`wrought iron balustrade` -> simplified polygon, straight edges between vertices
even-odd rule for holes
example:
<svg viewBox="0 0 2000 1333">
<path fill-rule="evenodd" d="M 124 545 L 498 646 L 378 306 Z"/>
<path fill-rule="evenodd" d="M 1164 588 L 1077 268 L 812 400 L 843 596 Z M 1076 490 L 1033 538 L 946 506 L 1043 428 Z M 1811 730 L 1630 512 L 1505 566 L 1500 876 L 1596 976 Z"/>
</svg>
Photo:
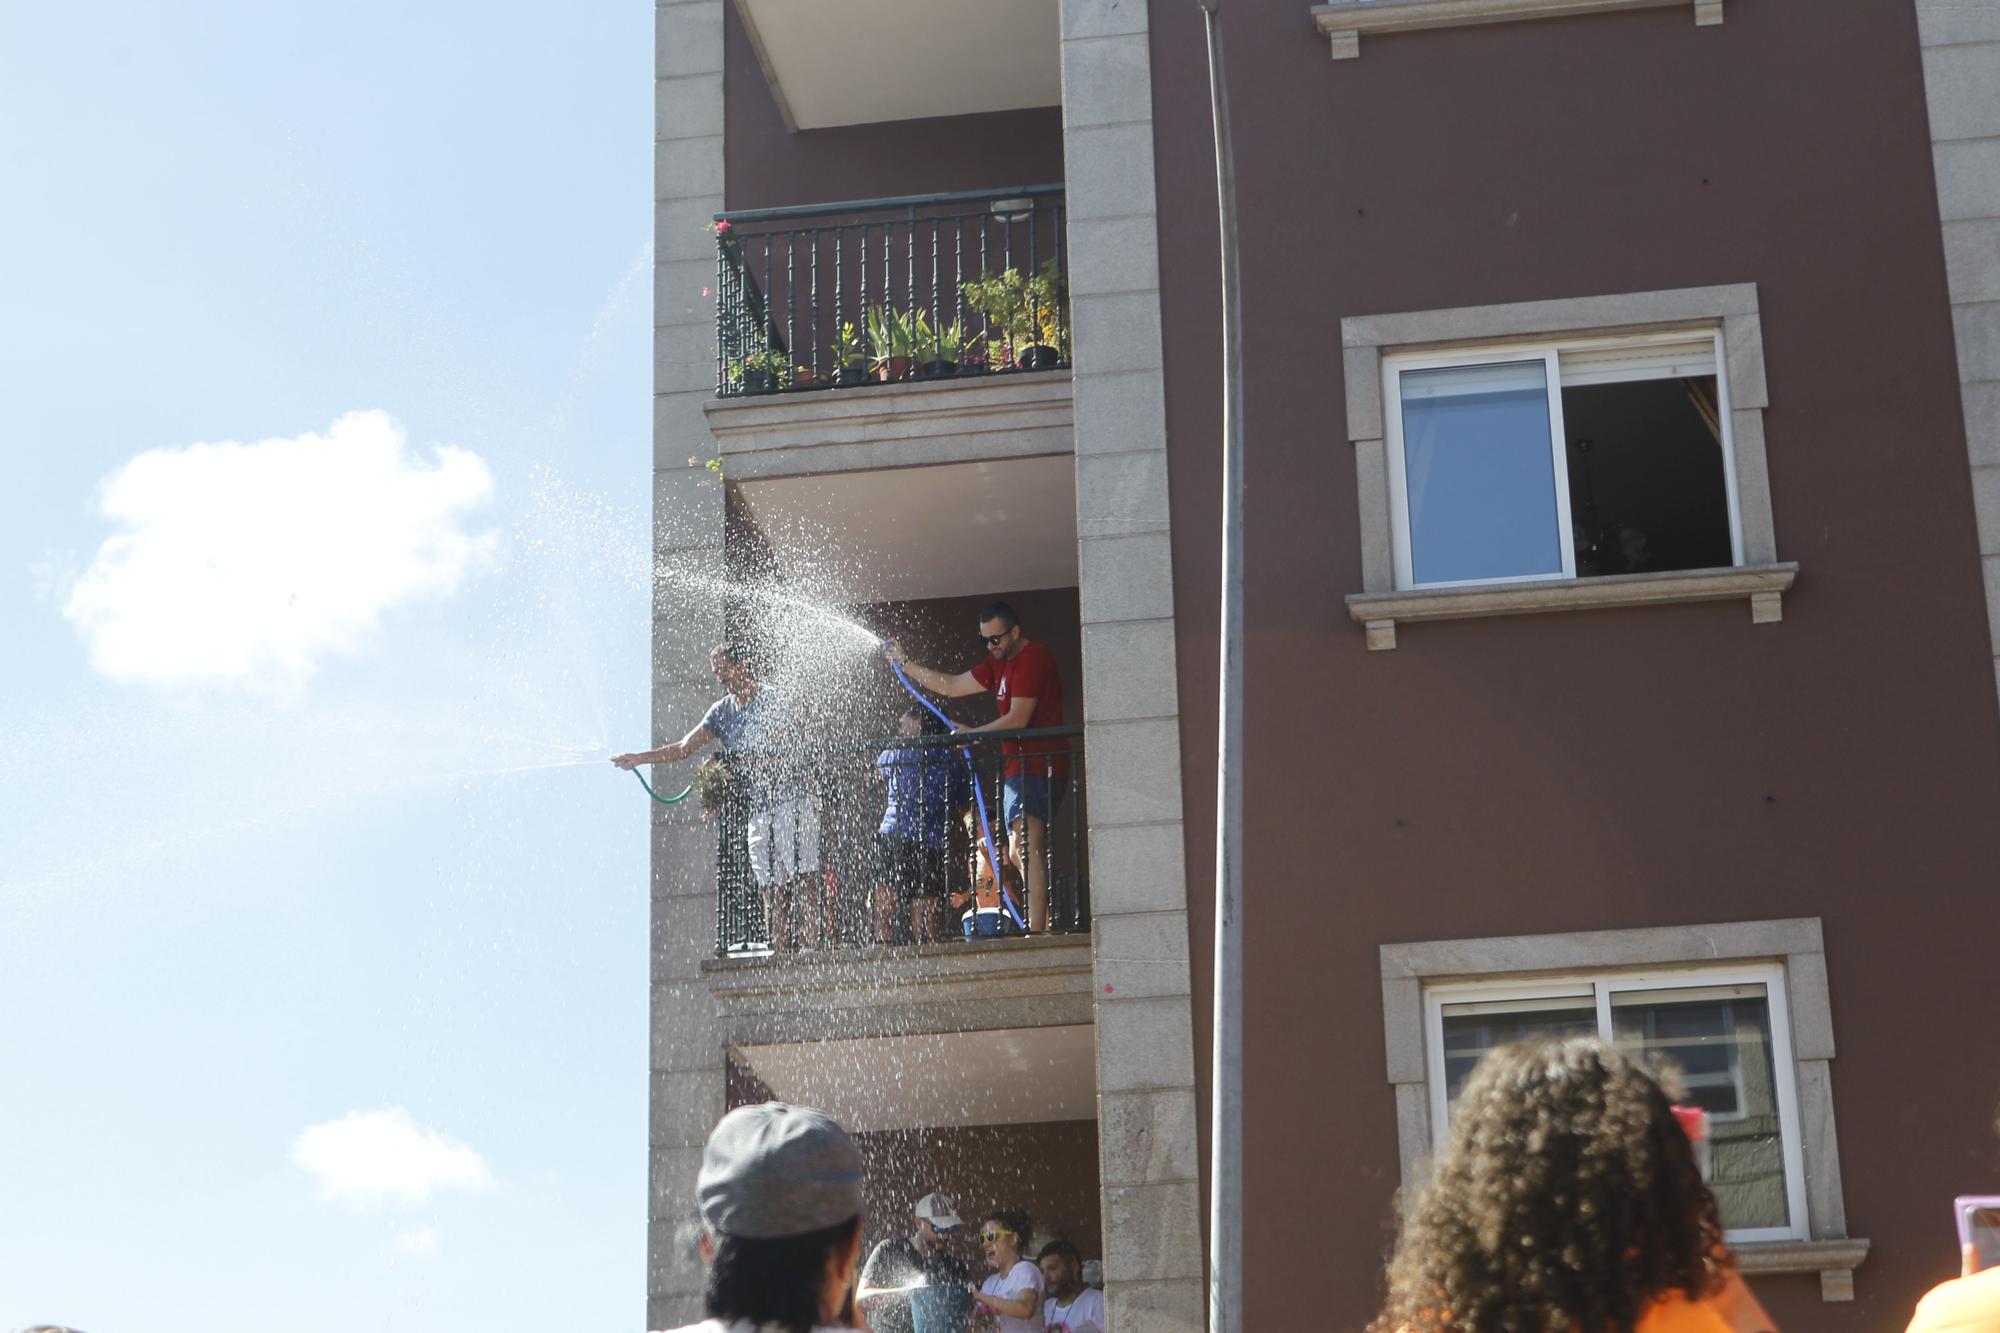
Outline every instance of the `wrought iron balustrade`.
<svg viewBox="0 0 2000 1333">
<path fill-rule="evenodd" d="M 717 394 L 724 397 L 1065 367 L 1070 357 L 1063 185 L 1055 184 L 717 214 Z"/>
<path fill-rule="evenodd" d="M 803 801 L 818 822 L 818 865 L 792 880 L 785 904 L 787 933 L 798 948 L 826 948 L 912 942 L 911 904 L 907 899 L 889 909 L 887 940 L 875 907 L 881 875 L 879 836 L 888 792 L 884 766 L 901 764 L 925 799 L 903 825 L 939 834 L 930 887 L 944 895 L 970 893 L 982 862 L 980 825 L 972 807 L 973 775 L 987 803 L 987 821 L 1003 861 L 1009 860 L 1009 830 L 1003 822 L 1003 786 L 1010 773 L 1038 778 L 1059 792 L 1042 841 L 1038 864 L 1049 893 L 1050 930 L 1063 933 L 1088 931 L 1090 917 L 1087 868 L 1087 787 L 1081 726 L 1007 732 L 894 738 L 728 757 L 729 779 L 716 782 L 705 803 L 717 830 L 716 952 L 720 957 L 772 950 L 768 896 L 752 869 L 749 828 L 752 817 L 782 802 Z M 962 912 L 978 910 L 975 900 L 956 907 L 947 896 L 941 906 L 941 940 L 963 937 Z M 1022 884 L 1015 902 L 1024 918 L 1031 908 Z"/>
</svg>

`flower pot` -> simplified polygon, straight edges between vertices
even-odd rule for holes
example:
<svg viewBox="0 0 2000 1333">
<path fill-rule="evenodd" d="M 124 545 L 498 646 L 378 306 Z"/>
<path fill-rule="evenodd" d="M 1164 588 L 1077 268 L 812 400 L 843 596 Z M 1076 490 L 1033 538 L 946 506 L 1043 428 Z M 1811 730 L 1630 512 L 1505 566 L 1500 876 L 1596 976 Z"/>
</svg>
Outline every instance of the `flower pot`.
<svg viewBox="0 0 2000 1333">
<path fill-rule="evenodd" d="M 904 356 L 889 357 L 878 363 L 875 369 L 876 377 L 884 383 L 909 379 L 912 363 L 911 358 Z"/>
<path fill-rule="evenodd" d="M 1056 349 L 1047 345 L 1031 344 L 1016 349 L 1015 368 L 1022 371 L 1037 371 L 1058 368 L 1062 362 Z"/>
<path fill-rule="evenodd" d="M 774 391 L 775 386 L 768 370 L 758 369 L 746 369 L 743 373 L 742 384 L 743 392 L 749 394 L 766 394 Z"/>
<path fill-rule="evenodd" d="M 923 364 L 923 374 L 927 377 L 947 377 L 956 376 L 959 372 L 959 364 L 954 361 L 938 359 Z"/>
<path fill-rule="evenodd" d="M 794 368 L 794 386 L 800 388 L 811 388 L 818 382 L 814 371 L 810 367 L 800 366 Z"/>
<path fill-rule="evenodd" d="M 870 378 L 865 366 L 858 364 L 844 365 L 837 368 L 833 376 L 833 383 L 840 387 L 849 387 L 866 383 Z"/>
</svg>

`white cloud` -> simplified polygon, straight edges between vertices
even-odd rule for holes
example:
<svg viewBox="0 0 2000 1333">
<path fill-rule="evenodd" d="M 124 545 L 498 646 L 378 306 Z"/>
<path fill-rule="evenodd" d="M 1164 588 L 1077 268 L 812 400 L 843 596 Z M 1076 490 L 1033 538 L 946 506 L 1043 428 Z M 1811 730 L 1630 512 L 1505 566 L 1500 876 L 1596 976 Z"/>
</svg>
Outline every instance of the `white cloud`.
<svg viewBox="0 0 2000 1333">
<path fill-rule="evenodd" d="M 291 1159 L 318 1179 L 322 1197 L 360 1207 L 385 1203 L 424 1204 L 436 1191 L 454 1189 L 481 1191 L 492 1188 L 495 1180 L 482 1156 L 471 1147 L 417 1125 L 402 1107 L 351 1112 L 343 1118 L 306 1127 L 293 1144 Z"/>
<path fill-rule="evenodd" d="M 393 1239 L 397 1249 L 406 1254 L 420 1258 L 432 1258 L 437 1256 L 441 1249 L 441 1238 L 436 1229 L 427 1227 L 419 1230 L 398 1232 Z"/>
<path fill-rule="evenodd" d="M 384 412 L 354 412 L 335 420 L 328 432 L 254 442 L 202 443 L 141 453 L 103 481 L 99 511 L 123 530 L 105 542 L 71 591 L 63 612 L 86 637 L 92 667 L 115 680 L 165 687 L 249 685 L 281 692 L 296 690 L 328 656 L 356 652 L 372 639 L 386 610 L 418 600 L 448 596 L 494 560 L 497 535 L 467 530 L 466 515 L 491 500 L 493 475 L 477 453 L 440 445 L 425 459 L 409 448 L 405 430 Z"/>
</svg>

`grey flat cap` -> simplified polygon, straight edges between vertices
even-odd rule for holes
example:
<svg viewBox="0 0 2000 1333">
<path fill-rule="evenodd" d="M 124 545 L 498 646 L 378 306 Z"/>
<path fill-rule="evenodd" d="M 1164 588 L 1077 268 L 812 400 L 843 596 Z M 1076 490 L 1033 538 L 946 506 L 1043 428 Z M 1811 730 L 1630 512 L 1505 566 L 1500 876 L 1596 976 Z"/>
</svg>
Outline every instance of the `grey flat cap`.
<svg viewBox="0 0 2000 1333">
<path fill-rule="evenodd" d="M 699 1206 L 705 1222 L 713 1229 L 738 1238 L 765 1239 L 804 1234 L 840 1224 L 862 1212 L 862 1161 L 857 1147 L 843 1128 L 823 1111 L 773 1102 L 739 1108 L 725 1115 L 708 1138 L 697 1183 Z"/>
</svg>

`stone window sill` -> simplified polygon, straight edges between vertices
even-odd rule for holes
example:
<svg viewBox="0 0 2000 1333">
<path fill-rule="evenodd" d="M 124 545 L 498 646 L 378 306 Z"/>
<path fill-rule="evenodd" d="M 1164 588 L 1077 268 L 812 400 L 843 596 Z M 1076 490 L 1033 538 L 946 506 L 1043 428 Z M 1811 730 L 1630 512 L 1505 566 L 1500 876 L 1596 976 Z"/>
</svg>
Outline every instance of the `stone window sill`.
<svg viewBox="0 0 2000 1333">
<path fill-rule="evenodd" d="M 1781 594 L 1792 587 L 1799 568 L 1795 562 L 1664 573 L 1635 574 L 1556 581 L 1533 581 L 1353 594 L 1345 599 L 1350 618 L 1365 627 L 1368 649 L 1377 651 L 1395 649 L 1397 622 L 1437 620 L 1737 599 L 1749 601 L 1752 623 L 1774 623 L 1782 619 Z"/>
<path fill-rule="evenodd" d="M 1748 1242 L 1730 1248 L 1740 1272 L 1751 1277 L 1772 1274 L 1815 1273 L 1819 1275 L 1823 1302 L 1844 1302 L 1854 1300 L 1854 1271 L 1869 1253 L 1870 1241 L 1863 1239 L 1836 1238 L 1801 1241 Z"/>
<path fill-rule="evenodd" d="M 1359 54 L 1359 37 L 1364 33 L 1396 32 L 1661 7 L 1692 7 L 1697 26 L 1722 23 L 1724 0 L 1336 0 L 1314 6 L 1311 11 L 1318 31 L 1329 38 L 1333 59 L 1357 58 Z"/>
</svg>

